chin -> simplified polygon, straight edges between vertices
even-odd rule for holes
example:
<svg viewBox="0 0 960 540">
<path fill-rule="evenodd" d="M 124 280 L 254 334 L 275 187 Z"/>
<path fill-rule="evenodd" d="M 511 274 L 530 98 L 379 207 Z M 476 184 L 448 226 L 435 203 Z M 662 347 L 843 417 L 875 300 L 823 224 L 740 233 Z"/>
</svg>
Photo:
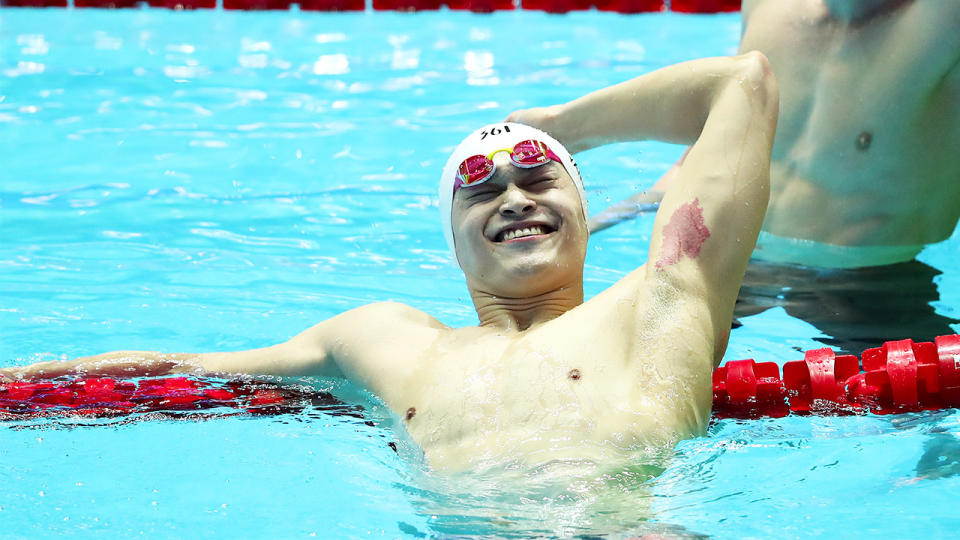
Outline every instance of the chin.
<svg viewBox="0 0 960 540">
<path fill-rule="evenodd" d="M 533 296 L 563 287 L 582 279 L 585 250 L 580 246 L 567 242 L 561 243 L 539 243 L 522 246 L 512 246 L 508 251 L 475 258 L 471 258 L 465 252 L 457 255 L 467 263 L 461 266 L 468 278 L 476 287 L 502 296 L 517 297 Z M 477 276 L 474 280 L 470 279 L 470 275 Z"/>
<path fill-rule="evenodd" d="M 531 296 L 541 294 L 565 286 L 579 278 L 582 267 L 574 268 L 575 263 L 571 261 L 561 262 L 554 258 L 532 255 L 521 257 L 514 260 L 499 272 L 504 277 L 498 281 L 504 293 L 513 296 Z"/>
</svg>

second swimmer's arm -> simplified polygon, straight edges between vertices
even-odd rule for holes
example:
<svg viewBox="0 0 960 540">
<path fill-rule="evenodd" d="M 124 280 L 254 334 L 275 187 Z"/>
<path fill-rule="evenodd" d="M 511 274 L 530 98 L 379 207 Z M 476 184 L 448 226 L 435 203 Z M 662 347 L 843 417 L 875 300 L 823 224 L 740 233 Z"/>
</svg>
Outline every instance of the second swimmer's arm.
<svg viewBox="0 0 960 540">
<path fill-rule="evenodd" d="M 588 225 L 591 234 L 606 229 L 624 221 L 631 219 L 641 214 L 656 212 L 665 192 L 651 189 L 615 203 L 607 207 L 600 213 L 590 218 Z"/>
<path fill-rule="evenodd" d="M 676 177 L 689 151 L 689 147 L 681 158 L 649 189 L 618 202 L 612 204 L 599 213 L 591 217 L 588 224 L 590 232 L 594 233 L 608 228 L 644 213 L 654 213 L 658 210 L 663 197 Z"/>
</svg>

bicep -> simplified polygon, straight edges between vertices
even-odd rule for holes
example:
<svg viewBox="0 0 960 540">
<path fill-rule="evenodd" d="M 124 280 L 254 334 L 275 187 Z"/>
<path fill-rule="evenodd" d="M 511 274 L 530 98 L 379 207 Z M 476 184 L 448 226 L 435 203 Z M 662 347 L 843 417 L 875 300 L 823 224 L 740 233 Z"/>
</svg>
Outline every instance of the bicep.
<svg viewBox="0 0 960 540">
<path fill-rule="evenodd" d="M 284 343 L 270 347 L 232 353 L 216 353 L 200 355 L 200 361 L 204 370 L 217 372 L 291 376 L 318 376 L 341 377 L 380 394 L 411 368 L 408 360 L 433 340 L 442 324 L 425 314 L 405 305 L 386 302 L 368 305 L 350 310 L 318 324 Z"/>
<path fill-rule="evenodd" d="M 331 361 L 330 345 L 332 341 L 330 321 L 325 321 L 299 334 L 286 342 L 268 347 L 234 352 L 206 353 L 199 355 L 197 362 L 204 371 L 219 373 L 286 376 L 340 376 L 339 370 L 335 362 Z"/>
</svg>

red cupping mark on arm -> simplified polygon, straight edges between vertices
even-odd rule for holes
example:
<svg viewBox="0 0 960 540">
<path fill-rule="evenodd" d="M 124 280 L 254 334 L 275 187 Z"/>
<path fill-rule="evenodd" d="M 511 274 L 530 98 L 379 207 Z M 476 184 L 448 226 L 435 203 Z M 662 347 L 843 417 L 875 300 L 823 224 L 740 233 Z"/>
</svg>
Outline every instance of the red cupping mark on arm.
<svg viewBox="0 0 960 540">
<path fill-rule="evenodd" d="M 678 262 L 685 255 L 692 259 L 698 256 L 704 243 L 710 236 L 710 231 L 705 225 L 702 208 L 698 199 L 684 204 L 675 210 L 668 223 L 663 227 L 663 238 L 659 256 L 654 267 L 659 271 Z"/>
</svg>

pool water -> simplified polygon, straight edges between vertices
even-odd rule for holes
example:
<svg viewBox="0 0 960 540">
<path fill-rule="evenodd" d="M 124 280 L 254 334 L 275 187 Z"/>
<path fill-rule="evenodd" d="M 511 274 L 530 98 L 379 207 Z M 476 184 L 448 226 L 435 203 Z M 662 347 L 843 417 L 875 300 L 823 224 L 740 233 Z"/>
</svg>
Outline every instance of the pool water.
<svg viewBox="0 0 960 540">
<path fill-rule="evenodd" d="M 477 322 L 464 284 L 444 244 L 436 208 L 435 181 L 451 148 L 468 130 L 523 107 L 556 103 L 674 62 L 736 51 L 739 16 L 504 13 L 266 13 L 2 9 L 0 13 L 0 327 L 0 365 L 16 365 L 122 349 L 177 351 L 239 350 L 275 344 L 332 315 L 375 300 L 401 300 L 458 327 Z M 954 410 L 909 415 L 717 421 L 707 434 L 627 470 L 605 471 L 575 463 L 563 470 L 447 476 L 432 474 L 378 401 L 341 381 L 297 380 L 364 406 L 364 418 L 318 410 L 269 417 L 72 419 L 8 422 L 0 426 L 0 527 L 7 538 L 116 536 L 250 538 L 629 536 L 651 532 L 693 537 L 948 536 L 960 526 L 954 504 L 960 484 L 960 415 Z M 594 211 L 652 184 L 683 152 L 663 143 L 598 148 L 578 157 Z M 776 307 L 741 319 L 725 358 L 784 362 L 831 338 L 823 330 Z M 585 273 L 588 298 L 645 261 L 652 215 L 600 233 L 592 239 Z M 949 241 L 925 249 L 919 260 L 937 270 L 933 308 L 940 317 L 960 318 L 960 230 Z"/>
</svg>

